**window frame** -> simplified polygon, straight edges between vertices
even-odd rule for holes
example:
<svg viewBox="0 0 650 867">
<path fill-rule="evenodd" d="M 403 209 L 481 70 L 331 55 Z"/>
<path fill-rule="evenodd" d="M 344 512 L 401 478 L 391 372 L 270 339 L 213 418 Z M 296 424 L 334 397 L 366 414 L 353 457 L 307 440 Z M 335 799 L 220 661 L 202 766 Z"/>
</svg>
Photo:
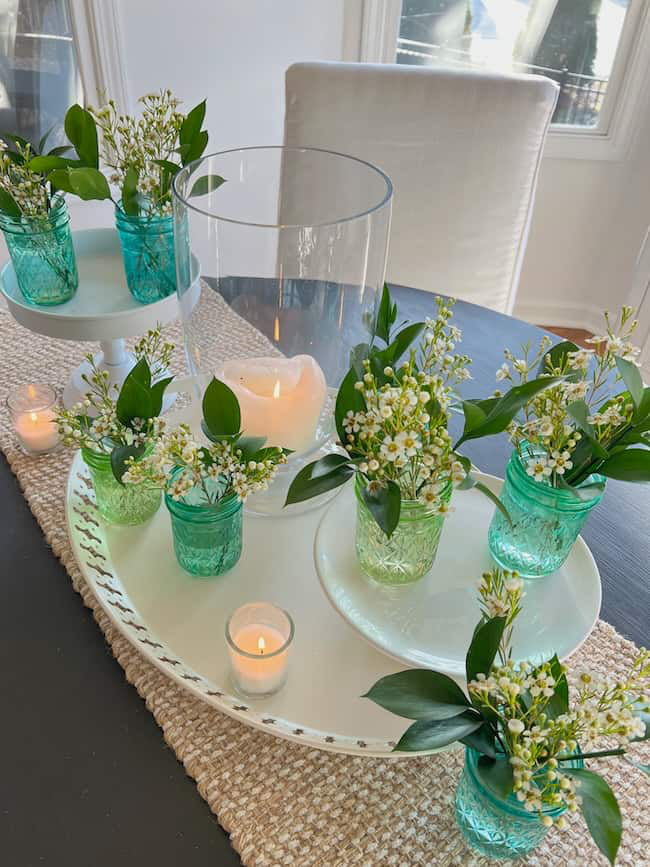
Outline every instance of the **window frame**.
<svg viewBox="0 0 650 867">
<path fill-rule="evenodd" d="M 550 125 L 543 157 L 561 159 L 620 160 L 625 158 L 636 133 L 642 104 L 644 86 L 650 77 L 650 0 L 631 0 L 621 34 L 602 112 L 596 127 L 583 127 L 575 125 Z M 350 31 L 358 29 L 358 52 L 348 49 L 346 59 L 375 63 L 395 63 L 402 0 L 362 0 L 361 14 L 346 12 L 345 45 L 355 44 Z"/>
</svg>

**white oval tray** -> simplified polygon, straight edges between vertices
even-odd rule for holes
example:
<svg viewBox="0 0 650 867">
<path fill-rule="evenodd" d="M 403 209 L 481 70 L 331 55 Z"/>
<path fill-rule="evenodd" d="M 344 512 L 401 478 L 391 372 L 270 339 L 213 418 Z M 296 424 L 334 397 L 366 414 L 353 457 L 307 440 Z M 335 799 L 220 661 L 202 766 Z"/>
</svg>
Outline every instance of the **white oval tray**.
<svg viewBox="0 0 650 867">
<path fill-rule="evenodd" d="M 493 567 L 487 543 L 488 529 L 494 510 L 493 504 L 477 490 L 455 491 L 452 503 L 455 509 L 446 520 L 433 570 L 420 581 L 403 587 L 384 587 L 366 577 L 357 562 L 355 551 L 356 500 L 352 487 L 347 487 L 326 511 L 318 530 L 314 546 L 316 566 L 322 586 L 334 609 L 362 636 L 375 647 L 408 667 L 425 667 L 459 678 L 464 677 L 466 652 L 480 614 L 477 601 L 477 586 L 482 572 Z M 579 537 L 563 567 L 548 577 L 525 582 L 525 594 L 513 634 L 513 654 L 515 658 L 541 661 L 556 653 L 563 660 L 581 645 L 595 625 L 601 606 L 601 585 L 597 566 L 585 542 Z M 474 474 L 498 494 L 503 482 L 492 476 Z"/>
<path fill-rule="evenodd" d="M 246 724 L 309 746 L 352 754 L 390 756 L 393 745 L 409 723 L 360 698 L 378 678 L 403 668 L 369 645 L 335 613 L 319 587 L 313 561 L 313 541 L 323 508 L 292 517 L 278 518 L 245 516 L 243 555 L 238 565 L 226 575 L 211 579 L 194 579 L 181 570 L 174 557 L 169 517 L 164 505 L 147 525 L 120 528 L 104 526 L 97 515 L 91 482 L 79 453 L 72 464 L 68 481 L 66 509 L 69 535 L 81 571 L 114 625 L 157 667 L 211 705 Z M 253 702 L 236 696 L 230 686 L 224 631 L 227 616 L 242 603 L 260 599 L 273 602 L 290 611 L 296 626 L 288 682 L 279 695 Z M 391 754 L 402 759 L 414 754 Z"/>
</svg>

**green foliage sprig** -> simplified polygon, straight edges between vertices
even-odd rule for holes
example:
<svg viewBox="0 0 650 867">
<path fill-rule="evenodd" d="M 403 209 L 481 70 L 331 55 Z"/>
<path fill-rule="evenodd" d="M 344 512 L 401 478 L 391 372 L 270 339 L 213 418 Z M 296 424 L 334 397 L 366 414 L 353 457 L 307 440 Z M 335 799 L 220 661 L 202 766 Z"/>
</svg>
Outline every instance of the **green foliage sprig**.
<svg viewBox="0 0 650 867">
<path fill-rule="evenodd" d="M 650 652 L 641 648 L 626 675 L 620 679 L 603 679 L 586 671 L 576 673 L 574 693 L 571 697 L 567 669 L 555 656 L 540 664 L 512 660 L 512 628 L 521 607 L 523 581 L 516 574 L 495 570 L 484 574 L 479 590 L 482 617 L 475 630 L 466 658 L 467 691 L 463 691 L 449 676 L 429 670 L 409 670 L 381 678 L 365 696 L 396 715 L 414 720 L 395 747 L 396 751 L 436 750 L 457 741 L 481 754 L 476 768 L 484 785 L 502 800 L 511 796 L 548 826 L 554 822 L 543 810 L 565 807 L 569 815 L 581 810 L 596 845 L 613 865 L 621 839 L 622 825 L 617 799 L 604 779 L 591 770 L 569 766 L 575 760 L 623 755 L 632 742 L 650 738 Z M 616 746 L 592 750 L 600 738 Z M 568 824 L 563 815 L 555 821 L 561 829 Z M 648 767 L 633 761 L 636 766 L 648 773 Z"/>
<path fill-rule="evenodd" d="M 40 140 L 37 148 L 18 135 L 4 132 L 0 133 L 0 212 L 17 221 L 22 220 L 47 219 L 54 204 L 57 189 L 49 177 L 49 172 L 54 165 L 69 163 L 62 155 L 71 149 L 68 145 L 53 148 L 45 154 L 41 154 L 49 136 L 49 131 Z"/>
</svg>

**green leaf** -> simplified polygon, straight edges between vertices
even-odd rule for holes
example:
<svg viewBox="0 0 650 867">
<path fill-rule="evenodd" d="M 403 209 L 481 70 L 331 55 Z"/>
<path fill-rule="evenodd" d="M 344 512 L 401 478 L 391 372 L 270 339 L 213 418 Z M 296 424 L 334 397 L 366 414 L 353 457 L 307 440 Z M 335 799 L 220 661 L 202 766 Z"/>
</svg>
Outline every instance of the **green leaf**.
<svg viewBox="0 0 650 867">
<path fill-rule="evenodd" d="M 346 434 L 343 425 L 343 421 L 348 411 L 359 412 L 364 411 L 366 407 L 365 401 L 361 392 L 354 387 L 358 379 L 355 369 L 351 368 L 342 381 L 338 390 L 335 407 L 335 417 L 336 427 L 340 441 L 345 445 L 346 441 Z"/>
<path fill-rule="evenodd" d="M 64 126 L 67 137 L 74 147 L 84 166 L 96 169 L 99 167 L 99 157 L 97 131 L 95 122 L 90 112 L 76 104 L 67 111 L 64 122 Z"/>
<path fill-rule="evenodd" d="M 40 139 L 38 145 L 37 152 L 42 153 L 44 147 L 48 139 L 54 128 L 52 125 L 43 135 Z"/>
<path fill-rule="evenodd" d="M 69 168 L 63 169 L 55 169 L 49 173 L 48 178 L 55 187 L 66 192 L 73 193 L 83 200 L 101 200 L 110 198 L 110 188 L 104 175 L 97 169 L 85 167 L 81 168 Z"/>
<path fill-rule="evenodd" d="M 384 360 L 383 366 L 390 365 L 394 365 L 403 355 L 420 334 L 425 326 L 425 322 L 417 322 L 407 326 L 400 331 L 386 349 L 382 351 L 379 357 Z"/>
<path fill-rule="evenodd" d="M 180 152 L 183 165 L 185 165 L 197 159 L 203 154 L 208 142 L 208 131 L 200 131 L 190 143 L 181 146 Z"/>
<path fill-rule="evenodd" d="M 508 523 L 512 526 L 512 519 L 507 509 L 501 500 L 490 488 L 480 481 L 475 480 L 473 486 L 474 487 L 491 501 L 501 513 Z"/>
<path fill-rule="evenodd" d="M 518 411 L 524 407 L 536 394 L 563 379 L 563 377 L 542 377 L 513 387 L 494 403 L 486 418 L 475 427 L 467 428 L 467 415 L 465 429 L 462 435 L 454 446 L 454 450 L 467 440 L 500 433 L 505 430 Z M 481 403 L 475 402 L 482 408 Z"/>
<path fill-rule="evenodd" d="M 549 661 L 551 669 L 551 674 L 555 682 L 554 693 L 543 709 L 548 716 L 554 719 L 568 711 L 569 699 L 569 689 L 566 675 L 562 670 L 562 666 L 556 653 Z"/>
<path fill-rule="evenodd" d="M 629 448 L 611 456 L 598 467 L 598 472 L 607 477 L 630 482 L 650 482 L 650 450 Z"/>
<path fill-rule="evenodd" d="M 494 661 L 505 626 L 506 621 L 505 617 L 494 617 L 481 624 L 475 633 L 466 656 L 466 676 L 468 683 L 476 678 L 477 674 L 482 673 L 487 676 Z"/>
<path fill-rule="evenodd" d="M 30 142 L 26 139 L 18 135 L 8 132 L 0 131 L 0 138 L 6 141 L 10 141 L 14 143 L 14 145 L 20 145 L 24 148 L 31 147 Z"/>
<path fill-rule="evenodd" d="M 73 161 L 57 156 L 48 155 L 46 156 L 37 156 L 31 159 L 28 165 L 32 171 L 45 174 L 55 169 L 67 169 Z"/>
<path fill-rule="evenodd" d="M 429 670 L 421 670 L 413 669 L 386 676 L 377 681 L 363 697 L 368 698 L 385 709 L 399 716 L 414 720 L 441 720 L 458 715 L 466 710 L 470 703 L 461 688 L 449 676 Z"/>
<path fill-rule="evenodd" d="M 370 353 L 370 346 L 366 343 L 358 343 L 350 352 L 350 368 L 354 370 L 358 380 L 362 380 L 364 373 L 363 361 L 369 357 Z"/>
<path fill-rule="evenodd" d="M 567 363 L 567 354 L 579 351 L 581 349 L 574 342 L 568 341 L 562 341 L 554 345 L 542 358 L 538 370 L 538 376 L 547 372 L 551 367 L 554 369 L 564 369 Z M 547 359 L 550 364 L 550 368 L 547 364 Z"/>
<path fill-rule="evenodd" d="M 144 419 L 152 417 L 150 392 L 148 388 L 129 374 L 122 385 L 116 404 L 116 413 L 119 421 L 128 426 L 135 417 Z"/>
<path fill-rule="evenodd" d="M 218 175 L 213 175 L 209 174 L 197 179 L 192 188 L 189 194 L 190 197 L 205 195 L 219 188 L 225 182 L 224 178 Z"/>
<path fill-rule="evenodd" d="M 181 145 L 187 145 L 193 142 L 200 131 L 205 117 L 206 109 L 206 100 L 203 100 L 192 109 L 183 120 L 179 132 L 179 141 Z"/>
<path fill-rule="evenodd" d="M 140 212 L 140 205 L 138 188 L 139 172 L 135 167 L 130 167 L 125 174 L 121 192 L 121 205 L 123 212 L 129 216 L 138 216 Z"/>
<path fill-rule="evenodd" d="M 615 357 L 616 365 L 621 376 L 629 392 L 637 412 L 639 411 L 644 395 L 644 388 L 642 379 L 638 368 L 634 363 L 619 357 Z"/>
<path fill-rule="evenodd" d="M 152 162 L 164 169 L 167 173 L 173 177 L 181 169 L 181 165 L 170 162 L 172 161 L 161 159 L 157 159 Z"/>
<path fill-rule="evenodd" d="M 127 460 L 132 457 L 138 459 L 145 453 L 145 445 L 124 445 L 115 447 L 111 452 L 110 459 L 113 475 L 118 482 L 122 485 L 122 477 L 127 469 Z"/>
<path fill-rule="evenodd" d="M 576 769 L 563 767 L 563 772 L 575 778 L 580 784 L 578 793 L 582 799 L 581 810 L 592 838 L 599 849 L 613 865 L 621 841 L 622 829 L 622 823 L 620 809 L 614 793 L 604 779 L 594 772 L 584 769 Z"/>
<path fill-rule="evenodd" d="M 68 145 L 58 146 L 53 148 L 48 152 L 47 156 L 61 156 L 69 152 L 72 148 Z"/>
<path fill-rule="evenodd" d="M 363 488 L 361 492 L 362 498 L 378 525 L 389 539 L 399 522 L 401 507 L 401 493 L 398 485 L 392 481 L 375 486 Z"/>
<path fill-rule="evenodd" d="M 305 501 L 341 486 L 355 473 L 354 469 L 348 465 L 348 458 L 338 455 L 329 455 L 302 468 L 292 481 L 288 491 L 285 506 Z M 333 461 L 334 457 L 338 461 Z"/>
<path fill-rule="evenodd" d="M 643 393 L 637 413 L 637 429 L 644 431 L 650 427 L 650 386 L 644 388 Z"/>
<path fill-rule="evenodd" d="M 460 739 L 460 742 L 467 746 L 492 759 L 496 758 L 495 741 L 495 736 L 494 731 L 489 724 L 483 722 L 483 725 L 475 731 Z"/>
<path fill-rule="evenodd" d="M 587 419 L 590 414 L 590 409 L 584 400 L 578 400 L 568 405 L 567 412 L 574 420 L 579 429 L 585 434 L 591 446 L 593 454 L 602 459 L 606 459 L 609 455 L 608 451 L 598 442 L 594 428 Z"/>
<path fill-rule="evenodd" d="M 158 380 L 158 381 L 150 387 L 150 397 L 151 403 L 150 408 L 151 414 L 150 418 L 158 417 L 162 410 L 164 395 L 166 389 L 173 379 L 173 376 Z"/>
<path fill-rule="evenodd" d="M 203 417 L 207 427 L 213 435 L 219 436 L 226 435 L 233 435 L 239 433 L 241 424 L 241 416 L 239 402 L 233 391 L 224 383 L 213 377 L 204 394 L 202 403 Z"/>
<path fill-rule="evenodd" d="M 490 757 L 484 755 L 479 758 L 477 765 L 477 773 L 484 784 L 495 796 L 501 800 L 505 800 L 513 790 L 513 785 L 514 781 L 512 767 L 507 757 L 494 760 Z"/>
<path fill-rule="evenodd" d="M 9 192 L 7 192 L 4 188 L 0 187 L 0 210 L 13 219 L 20 219 L 21 215 L 21 211 L 19 206 Z"/>
<path fill-rule="evenodd" d="M 390 330 L 395 321 L 397 313 L 397 308 L 393 305 L 388 285 L 384 283 L 381 299 L 374 325 L 373 334 L 387 344 L 390 342 Z"/>
<path fill-rule="evenodd" d="M 246 461 L 254 459 L 253 455 L 259 452 L 265 444 L 267 438 L 262 436 L 243 436 L 237 440 L 237 448 L 242 450 L 242 459 Z"/>
<path fill-rule="evenodd" d="M 469 709 L 453 717 L 440 720 L 420 720 L 412 724 L 402 736 L 394 749 L 398 751 L 410 752 L 414 751 L 438 749 L 463 738 L 480 728 L 483 723 L 482 717 L 474 711 Z"/>
</svg>

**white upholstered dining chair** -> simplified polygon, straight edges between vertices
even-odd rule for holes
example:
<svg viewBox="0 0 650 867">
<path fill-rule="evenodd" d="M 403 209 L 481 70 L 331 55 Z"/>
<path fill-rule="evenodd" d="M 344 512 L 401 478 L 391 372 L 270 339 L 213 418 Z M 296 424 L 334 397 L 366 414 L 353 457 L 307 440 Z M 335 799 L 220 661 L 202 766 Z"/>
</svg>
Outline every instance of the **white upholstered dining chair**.
<svg viewBox="0 0 650 867">
<path fill-rule="evenodd" d="M 393 65 L 317 62 L 294 63 L 286 72 L 285 146 L 314 146 L 350 154 L 376 164 L 391 177 L 395 190 L 387 277 L 388 281 L 451 295 L 508 313 L 512 311 L 529 227 L 542 149 L 559 90 L 555 83 L 543 77 Z"/>
</svg>

